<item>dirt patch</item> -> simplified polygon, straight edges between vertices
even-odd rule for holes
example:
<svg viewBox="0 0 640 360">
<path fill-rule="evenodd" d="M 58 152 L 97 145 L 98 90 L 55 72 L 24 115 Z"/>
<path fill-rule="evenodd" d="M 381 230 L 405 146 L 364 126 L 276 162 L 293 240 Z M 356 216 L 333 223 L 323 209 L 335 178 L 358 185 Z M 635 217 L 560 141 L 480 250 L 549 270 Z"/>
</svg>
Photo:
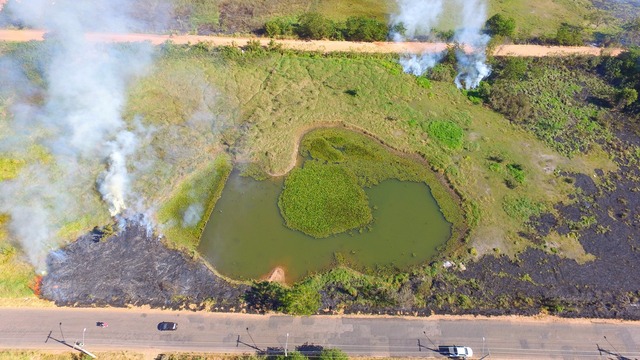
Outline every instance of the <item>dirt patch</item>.
<svg viewBox="0 0 640 360">
<path fill-rule="evenodd" d="M 303 51 L 336 52 L 389 53 L 410 53 L 439 52 L 445 50 L 449 44 L 443 43 L 430 43 L 408 42 L 404 43 L 382 42 L 358 42 L 317 40 L 309 41 L 285 39 L 275 41 L 287 49 Z M 263 46 L 267 46 L 271 39 L 261 38 L 190 35 L 123 34 L 122 34 L 92 33 L 86 34 L 87 38 L 94 41 L 117 42 L 138 42 L 147 41 L 159 46 L 168 40 L 176 44 L 184 44 L 207 43 L 213 46 L 246 46 L 249 41 L 259 41 Z M 573 47 L 530 45 L 501 45 L 494 50 L 493 56 L 541 57 L 552 56 L 564 56 L 576 54 L 598 56 L 604 53 L 614 56 L 624 51 L 618 48 L 605 49 L 594 47 Z M 0 30 L 0 41 L 18 41 L 43 40 L 44 31 L 38 30 Z"/>
<path fill-rule="evenodd" d="M 48 258 L 48 273 L 42 280 L 42 296 L 61 306 L 108 306 L 124 307 L 130 305 L 140 306 L 147 305 L 158 308 L 172 308 L 205 309 L 227 311 L 233 309 L 240 312 L 241 304 L 240 300 L 248 286 L 230 283 L 212 273 L 199 259 L 188 257 L 185 253 L 167 248 L 158 237 L 148 233 L 147 229 L 134 221 L 128 221 L 125 228 L 117 235 L 104 239 L 97 233 L 90 233 L 61 249 L 51 253 Z"/>
<path fill-rule="evenodd" d="M 266 276 L 262 279 L 271 282 L 276 282 L 282 284 L 286 284 L 285 275 L 286 273 L 283 267 L 277 266 Z"/>
</svg>

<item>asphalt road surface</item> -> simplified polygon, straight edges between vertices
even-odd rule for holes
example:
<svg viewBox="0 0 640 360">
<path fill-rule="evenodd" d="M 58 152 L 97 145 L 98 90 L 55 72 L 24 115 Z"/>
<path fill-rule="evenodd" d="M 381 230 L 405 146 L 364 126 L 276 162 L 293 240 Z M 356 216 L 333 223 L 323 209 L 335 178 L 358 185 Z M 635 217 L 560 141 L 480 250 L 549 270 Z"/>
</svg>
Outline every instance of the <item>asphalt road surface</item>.
<svg viewBox="0 0 640 360">
<path fill-rule="evenodd" d="M 640 322 L 628 322 L 600 320 L 580 320 L 509 318 L 472 318 L 438 317 L 423 318 L 326 316 L 298 317 L 275 315 L 268 316 L 237 314 L 203 313 L 137 309 L 1 308 L 0 313 L 0 348 L 15 349 L 71 350 L 62 343 L 84 342 L 84 348 L 91 352 L 126 350 L 156 353 L 179 351 L 223 353 L 254 353 L 256 348 L 285 347 L 290 351 L 305 343 L 317 345 L 327 348 L 339 348 L 351 355 L 431 357 L 442 357 L 429 349 L 439 345 L 460 345 L 472 347 L 476 359 L 489 354 L 491 359 L 575 359 L 640 358 Z M 178 322 L 177 331 L 159 331 L 156 326 L 163 321 Z M 108 327 L 102 328 L 95 326 L 98 321 L 106 322 Z"/>
</svg>

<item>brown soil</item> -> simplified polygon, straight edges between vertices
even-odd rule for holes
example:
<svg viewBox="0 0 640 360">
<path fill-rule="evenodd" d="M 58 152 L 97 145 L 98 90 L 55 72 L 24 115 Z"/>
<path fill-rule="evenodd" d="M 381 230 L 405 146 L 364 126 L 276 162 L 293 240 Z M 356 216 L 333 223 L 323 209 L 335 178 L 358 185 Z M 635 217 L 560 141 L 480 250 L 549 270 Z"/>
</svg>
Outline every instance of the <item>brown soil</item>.
<svg viewBox="0 0 640 360">
<path fill-rule="evenodd" d="M 285 271 L 283 267 L 277 266 L 266 276 L 263 279 L 270 282 L 276 282 L 282 284 L 286 284 L 285 277 Z"/>
<path fill-rule="evenodd" d="M 307 41 L 284 39 L 286 40 L 275 40 L 285 48 L 304 51 L 339 52 L 390 53 L 416 53 L 441 51 L 447 48 L 447 43 L 428 43 L 408 42 L 404 43 L 378 42 L 368 43 L 364 42 L 330 41 L 325 40 Z M 161 44 L 167 41 L 171 41 L 176 44 L 209 43 L 213 46 L 244 46 L 250 41 L 259 40 L 265 47 L 271 39 L 261 38 L 210 36 L 186 35 L 122 34 L 92 33 L 87 35 L 88 38 L 96 41 L 131 42 L 148 41 L 155 45 Z M 520 56 L 524 57 L 563 56 L 573 54 L 592 55 L 596 56 L 605 53 L 613 55 L 619 54 L 623 49 L 616 48 L 606 49 L 594 47 L 575 47 L 528 45 L 501 45 L 493 51 L 493 56 Z M 0 34 L 0 41 L 13 41 L 18 42 L 34 40 L 42 40 L 45 32 L 41 30 L 11 30 L 1 29 Z"/>
</svg>

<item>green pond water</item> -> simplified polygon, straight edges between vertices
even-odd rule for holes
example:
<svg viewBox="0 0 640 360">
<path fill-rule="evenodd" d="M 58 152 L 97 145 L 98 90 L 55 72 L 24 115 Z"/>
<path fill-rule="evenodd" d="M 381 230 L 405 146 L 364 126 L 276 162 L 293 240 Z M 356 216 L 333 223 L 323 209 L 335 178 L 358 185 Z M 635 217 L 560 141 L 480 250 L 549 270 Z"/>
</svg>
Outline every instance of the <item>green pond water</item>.
<svg viewBox="0 0 640 360">
<path fill-rule="evenodd" d="M 369 228 L 360 232 L 356 230 L 321 239 L 317 239 L 286 227 L 276 204 L 282 188 L 282 180 L 258 181 L 232 173 L 203 233 L 199 250 L 220 273 L 233 279 L 257 279 L 267 274 L 278 265 L 285 269 L 287 282 L 294 282 L 303 278 L 306 274 L 330 268 L 335 258 L 335 253 L 339 253 L 352 264 L 373 268 L 379 265 L 393 265 L 401 268 L 425 262 L 436 253 L 436 248 L 450 238 L 451 225 L 445 219 L 431 194 L 428 186 L 423 183 L 404 182 L 388 180 L 366 191 L 373 211 L 374 220 Z"/>
</svg>

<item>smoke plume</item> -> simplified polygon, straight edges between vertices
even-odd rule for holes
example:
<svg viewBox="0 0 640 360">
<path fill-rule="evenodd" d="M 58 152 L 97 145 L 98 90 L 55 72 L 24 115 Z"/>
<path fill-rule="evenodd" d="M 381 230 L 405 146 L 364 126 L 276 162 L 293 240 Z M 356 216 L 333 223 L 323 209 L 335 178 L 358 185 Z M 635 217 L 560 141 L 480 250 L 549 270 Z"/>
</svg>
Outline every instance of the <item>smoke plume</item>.
<svg viewBox="0 0 640 360">
<path fill-rule="evenodd" d="M 456 50 L 458 74 L 454 82 L 458 88 L 472 89 L 478 86 L 481 80 L 490 75 L 491 69 L 486 63 L 486 47 L 490 39 L 488 35 L 482 33 L 482 29 L 486 20 L 486 5 L 484 0 L 457 0 L 462 8 L 462 21 L 463 27 L 456 31 L 455 41 L 462 46 Z"/>
<path fill-rule="evenodd" d="M 391 16 L 391 37 L 393 41 L 400 42 L 411 41 L 421 39 L 431 39 L 430 35 L 433 28 L 437 25 L 440 16 L 443 10 L 443 0 L 398 0 L 398 13 Z M 440 52 L 425 52 L 419 55 L 413 54 L 402 54 L 399 61 L 405 72 L 420 76 L 439 62 L 444 54 Z"/>
<path fill-rule="evenodd" d="M 459 12 L 456 17 L 458 22 L 456 29 L 454 40 L 459 46 L 456 52 L 458 64 L 458 74 L 455 80 L 456 87 L 469 89 L 477 87 L 482 79 L 490 74 L 490 68 L 486 63 L 486 47 L 490 38 L 481 32 L 486 20 L 486 0 L 454 0 L 453 9 Z M 438 24 L 443 13 L 443 0 L 397 0 L 398 6 L 398 13 L 391 15 L 391 38 L 397 42 L 421 40 L 433 41 L 435 37 L 431 33 L 432 29 Z M 413 54 L 402 54 L 399 61 L 405 72 L 419 76 L 435 66 L 444 57 L 444 52 L 426 52 L 419 55 Z"/>
<path fill-rule="evenodd" d="M 37 270 L 44 270 L 44 252 L 57 246 L 61 240 L 61 234 L 66 226 L 86 216 L 86 212 L 98 208 L 95 189 L 99 191 L 111 215 L 119 214 L 132 204 L 140 204 L 131 190 L 131 158 L 136 152 L 142 130 L 129 128 L 122 115 L 128 85 L 133 79 L 144 74 L 152 63 L 154 49 L 148 44 L 121 45 L 89 42 L 84 36 L 87 31 L 123 32 L 141 29 L 145 26 L 128 18 L 134 10 L 131 0 L 103 0 L 85 1 L 63 0 L 8 1 L 5 9 L 12 17 L 11 22 L 48 30 L 49 37 L 40 47 L 34 70 L 42 80 L 36 81 L 18 64 L 25 59 L 3 60 L 12 66 L 3 66 L 0 77 L 0 96 L 0 107 L 7 106 L 7 132 L 0 136 L 0 150 L 7 156 L 28 159 L 37 165 L 24 167 L 15 179 L 0 182 L 0 211 L 10 214 L 9 231 L 18 240 Z"/>
</svg>

